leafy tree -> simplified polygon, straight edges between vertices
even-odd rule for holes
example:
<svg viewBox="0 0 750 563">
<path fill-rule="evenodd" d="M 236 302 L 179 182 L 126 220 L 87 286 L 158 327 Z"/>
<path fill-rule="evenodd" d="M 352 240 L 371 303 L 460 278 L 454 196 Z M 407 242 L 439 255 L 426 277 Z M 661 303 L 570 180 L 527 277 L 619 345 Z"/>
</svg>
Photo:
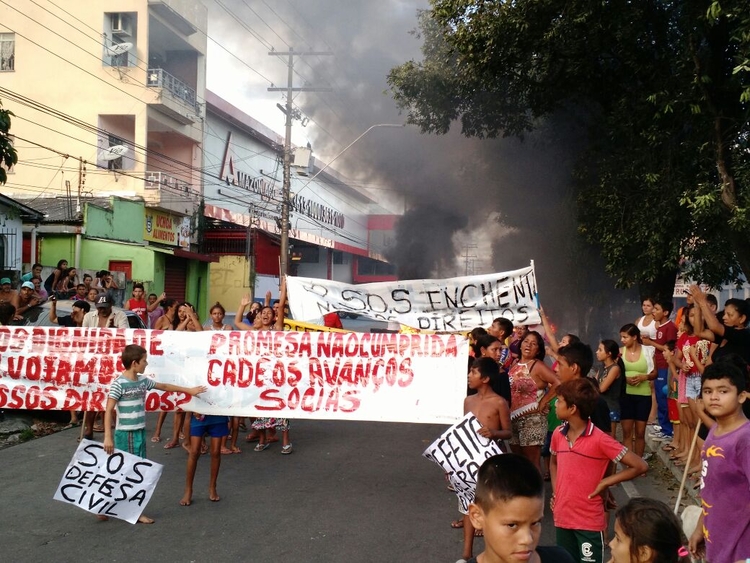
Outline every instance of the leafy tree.
<svg viewBox="0 0 750 563">
<path fill-rule="evenodd" d="M 7 173 L 5 171 L 17 163 L 17 153 L 12 144 L 9 137 L 9 132 L 11 124 L 12 111 L 2 109 L 2 105 L 0 102 L 0 165 L 0 185 L 7 183 Z"/>
<path fill-rule="evenodd" d="M 423 61 L 408 61 L 390 71 L 388 81 L 397 103 L 423 132 L 443 134 L 458 120 L 464 135 L 482 138 L 523 135 L 560 112 L 576 117 L 588 133 L 588 146 L 580 153 L 575 178 L 578 194 L 579 231 L 589 241 L 599 244 L 608 271 L 623 288 L 637 283 L 663 294 L 669 294 L 678 270 L 712 284 L 739 279 L 743 270 L 750 273 L 750 138 L 750 13 L 743 0 L 714 1 L 707 9 L 706 1 L 516 0 L 431 0 L 431 9 L 420 13 L 418 33 L 423 40 Z"/>
</svg>

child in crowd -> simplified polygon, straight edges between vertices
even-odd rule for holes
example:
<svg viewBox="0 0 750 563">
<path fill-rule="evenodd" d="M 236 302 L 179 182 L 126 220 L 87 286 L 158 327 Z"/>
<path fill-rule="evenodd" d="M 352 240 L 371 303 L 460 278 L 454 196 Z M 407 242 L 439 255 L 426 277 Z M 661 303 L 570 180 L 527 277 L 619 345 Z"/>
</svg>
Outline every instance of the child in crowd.
<svg viewBox="0 0 750 563">
<path fill-rule="evenodd" d="M 557 354 L 558 359 L 556 369 L 560 381 L 564 382 L 584 378 L 589 372 L 593 364 L 593 352 L 587 344 L 578 341 L 559 348 Z M 595 426 L 607 434 L 611 431 L 611 419 L 609 406 L 604 398 L 598 395 L 594 409 L 590 417 Z"/>
<path fill-rule="evenodd" d="M 680 522 L 666 504 L 654 499 L 639 497 L 631 500 L 617 512 L 614 526 L 615 534 L 610 544 L 611 556 L 610 563 L 690 563 L 689 553 L 683 542 Z"/>
<path fill-rule="evenodd" d="M 106 453 L 111 455 L 116 448 L 144 458 L 146 457 L 145 402 L 147 392 L 152 389 L 173 392 L 182 392 L 194 396 L 207 391 L 206 386 L 197 386 L 190 388 L 158 382 L 142 376 L 147 366 L 147 351 L 142 347 L 135 345 L 128 345 L 122 350 L 121 361 L 125 370 L 111 385 L 106 408 L 104 430 L 105 434 L 103 447 Z M 115 409 L 117 413 L 117 424 L 113 440 L 112 427 L 112 419 Z M 150 524 L 155 521 L 141 514 L 138 522 Z"/>
<path fill-rule="evenodd" d="M 210 313 L 211 321 L 206 323 L 203 328 L 206 330 L 221 331 L 232 330 L 232 326 L 228 324 L 224 323 L 226 312 L 223 306 L 218 301 L 210 308 Z M 226 438 L 226 443 L 221 445 L 221 454 L 241 453 L 240 449 L 237 445 L 238 436 L 241 419 L 241 417 L 229 417 L 229 426 L 230 430 Z"/>
<path fill-rule="evenodd" d="M 127 300 L 124 307 L 125 310 L 130 310 L 140 317 L 143 322 L 148 326 L 148 305 L 144 298 L 145 294 L 145 289 L 143 283 L 134 283 L 131 299 Z"/>
<path fill-rule="evenodd" d="M 705 558 L 710 563 L 733 562 L 750 558 L 750 521 L 747 510 L 750 504 L 750 423 L 743 413 L 742 405 L 747 399 L 747 369 L 739 366 L 735 358 L 727 356 L 705 368 L 702 377 L 702 399 L 707 413 L 716 419 L 716 423 L 710 430 L 701 453 L 702 466 L 701 495 L 702 514 L 690 539 L 690 551 L 697 558 L 705 545 Z"/>
<path fill-rule="evenodd" d="M 485 551 L 476 558 L 469 558 L 467 563 L 507 563 L 524 561 L 531 563 L 574 563 L 574 559 L 561 547 L 538 547 L 544 511 L 544 483 L 537 467 L 522 455 L 504 454 L 488 458 L 479 469 L 474 503 L 469 506 L 469 517 L 473 527 L 484 532 Z"/>
<path fill-rule="evenodd" d="M 652 314 L 656 325 L 656 336 L 652 339 L 643 335 L 643 344 L 655 347 L 654 361 L 657 372 L 657 377 L 653 384 L 654 394 L 657 405 L 657 415 L 660 428 L 653 435 L 654 439 L 662 441 L 671 441 L 673 436 L 673 429 L 668 416 L 667 394 L 669 371 L 669 366 L 663 352 L 667 350 L 667 342 L 677 340 L 678 334 L 677 327 L 669 318 L 673 310 L 673 302 L 664 300 L 659 300 L 654 305 Z"/>
<path fill-rule="evenodd" d="M 551 470 L 553 492 L 550 505 L 553 512 L 556 531 L 556 543 L 567 550 L 576 560 L 586 563 L 604 563 L 604 544 L 603 533 L 607 527 L 605 512 L 605 492 L 613 485 L 633 478 L 646 472 L 648 467 L 645 461 L 618 442 L 608 434 L 595 427 L 590 418 L 600 396 L 593 382 L 586 378 L 579 378 L 561 384 L 557 390 L 557 416 L 566 423 L 553 433 L 551 448 L 552 455 Z M 628 468 L 606 477 L 610 462 L 620 462 Z"/>
<path fill-rule="evenodd" d="M 476 390 L 476 394 L 466 397 L 464 404 L 464 414 L 472 412 L 482 426 L 478 433 L 483 437 L 495 440 L 503 440 L 511 438 L 510 408 L 507 401 L 502 397 L 493 391 L 493 382 L 500 377 L 499 365 L 495 360 L 489 357 L 476 359 L 468 376 L 469 387 Z M 458 521 L 453 522 L 451 526 L 464 528 L 464 540 L 463 559 L 468 561 L 472 556 L 475 531 L 468 514 L 464 514 L 462 526 Z"/>
<path fill-rule="evenodd" d="M 499 317 L 493 320 L 492 324 L 486 332 L 499 340 L 501 344 L 501 352 L 499 361 L 502 369 L 508 371 L 511 366 L 513 358 L 507 345 L 509 337 L 513 334 L 514 327 L 511 321 L 503 317 Z"/>
<path fill-rule="evenodd" d="M 616 434 L 617 425 L 620 421 L 620 398 L 624 376 L 624 369 L 622 366 L 622 361 L 619 356 L 619 348 L 617 344 L 614 340 L 608 339 L 600 342 L 596 352 L 596 357 L 603 365 L 603 370 L 598 375 L 599 393 L 606 403 L 609 410 L 610 422 L 610 435 L 614 438 Z"/>
<path fill-rule="evenodd" d="M 192 492 L 194 479 L 197 467 L 197 463 L 200 456 L 204 435 L 208 434 L 210 438 L 210 465 L 209 500 L 217 503 L 220 499 L 217 490 L 217 482 L 221 459 L 221 448 L 225 438 L 229 433 L 227 416 L 192 414 L 190 421 L 190 438 L 185 491 L 183 497 L 180 501 L 180 505 L 189 506 L 192 502 Z"/>
</svg>

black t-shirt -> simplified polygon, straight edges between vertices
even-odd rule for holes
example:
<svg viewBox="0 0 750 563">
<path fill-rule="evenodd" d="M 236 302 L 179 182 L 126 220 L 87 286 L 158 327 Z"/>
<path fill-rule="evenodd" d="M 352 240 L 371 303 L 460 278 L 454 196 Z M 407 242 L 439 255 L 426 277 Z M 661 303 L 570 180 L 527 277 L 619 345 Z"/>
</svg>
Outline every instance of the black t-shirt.
<svg viewBox="0 0 750 563">
<path fill-rule="evenodd" d="M 572 556 L 564 549 L 556 546 L 537 546 L 536 551 L 540 558 L 541 563 L 576 563 Z M 473 557 L 466 562 L 469 563 L 477 563 L 477 559 Z"/>
<path fill-rule="evenodd" d="M 722 340 L 718 342 L 719 346 L 715 350 L 712 355 L 712 360 L 715 364 L 721 358 L 731 353 L 737 354 L 750 364 L 750 330 L 746 329 L 738 329 L 731 327 L 724 327 L 724 335 Z"/>
<path fill-rule="evenodd" d="M 605 399 L 600 395 L 595 409 L 591 416 L 591 420 L 597 428 L 608 434 L 611 432 L 611 426 L 610 409 Z"/>
<path fill-rule="evenodd" d="M 66 315 L 62 316 L 57 317 L 57 323 L 59 326 L 70 327 L 76 327 L 78 326 L 75 322 L 70 315 Z"/>
</svg>

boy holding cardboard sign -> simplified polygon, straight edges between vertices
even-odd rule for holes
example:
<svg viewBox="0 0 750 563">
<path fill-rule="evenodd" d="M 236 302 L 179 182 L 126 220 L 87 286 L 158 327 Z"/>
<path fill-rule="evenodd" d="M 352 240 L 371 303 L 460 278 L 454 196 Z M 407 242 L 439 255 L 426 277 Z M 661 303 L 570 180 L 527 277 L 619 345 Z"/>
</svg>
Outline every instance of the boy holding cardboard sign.
<svg viewBox="0 0 750 563">
<path fill-rule="evenodd" d="M 464 400 L 464 414 L 472 412 L 482 426 L 478 433 L 483 437 L 495 440 L 503 440 L 511 438 L 510 409 L 506 400 L 492 390 L 492 383 L 500 377 L 499 364 L 492 358 L 484 357 L 475 360 L 468 375 L 468 385 L 470 389 L 476 390 L 476 394 L 470 395 Z M 464 533 L 464 546 L 462 560 L 468 560 L 472 558 L 475 529 L 467 512 L 461 520 L 452 523 L 452 527 L 463 527 Z"/>
<path fill-rule="evenodd" d="M 111 456 L 115 448 L 146 458 L 145 400 L 148 390 L 155 389 L 171 392 L 183 392 L 193 396 L 204 392 L 208 389 L 204 385 L 190 388 L 169 384 L 156 382 L 151 379 L 141 376 L 148 364 L 146 351 L 142 346 L 129 345 L 124 348 L 121 358 L 125 370 L 111 385 L 105 413 L 105 428 L 104 451 Z M 117 414 L 117 423 L 113 440 L 112 427 L 112 416 L 116 408 Z M 139 523 L 151 524 L 155 521 L 141 514 Z M 106 520 L 106 517 L 99 517 Z"/>
</svg>

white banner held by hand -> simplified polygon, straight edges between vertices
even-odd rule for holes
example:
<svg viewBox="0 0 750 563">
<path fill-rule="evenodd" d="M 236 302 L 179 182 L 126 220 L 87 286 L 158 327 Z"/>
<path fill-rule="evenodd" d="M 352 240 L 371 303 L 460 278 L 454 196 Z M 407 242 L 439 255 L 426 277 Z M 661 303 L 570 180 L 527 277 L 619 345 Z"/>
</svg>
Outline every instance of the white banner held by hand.
<svg viewBox="0 0 750 563">
<path fill-rule="evenodd" d="M 126 344 L 139 344 L 148 350 L 148 378 L 185 387 L 208 386 L 208 391 L 194 397 L 182 392 L 149 391 L 145 403 L 147 411 L 177 409 L 214 415 L 436 423 L 452 424 L 462 417 L 462 398 L 465 394 L 468 341 L 463 335 L 266 331 L 216 331 L 194 332 L 92 328 L 14 327 L 0 326 L 0 409 L 22 409 L 104 411 L 111 382 L 124 369 L 119 358 Z"/>
<path fill-rule="evenodd" d="M 473 502 L 476 489 L 476 479 L 479 468 L 485 460 L 495 455 L 503 453 L 495 441 L 481 436 L 477 433 L 482 426 L 472 413 L 467 413 L 461 421 L 447 430 L 423 452 L 423 456 L 439 465 L 445 472 L 458 497 L 462 513 L 467 514 L 469 504 Z"/>
<path fill-rule="evenodd" d="M 163 466 L 159 464 L 119 450 L 108 456 L 104 451 L 102 444 L 84 439 L 79 445 L 71 461 L 66 470 L 53 498 L 76 506 L 97 515 L 117 518 L 135 524 L 149 501 L 162 473 Z"/>
<path fill-rule="evenodd" d="M 410 280 L 353 285 L 327 280 L 287 276 L 287 286 L 290 310 L 295 319 L 302 321 L 318 319 L 324 314 L 334 311 L 354 313 L 380 321 L 395 322 L 418 329 L 445 332 L 464 332 L 479 326 L 488 326 L 494 318 L 505 317 L 515 324 L 532 325 L 541 323 L 536 299 L 537 287 L 533 265 L 519 270 L 483 275 L 441 279 Z"/>
</svg>

